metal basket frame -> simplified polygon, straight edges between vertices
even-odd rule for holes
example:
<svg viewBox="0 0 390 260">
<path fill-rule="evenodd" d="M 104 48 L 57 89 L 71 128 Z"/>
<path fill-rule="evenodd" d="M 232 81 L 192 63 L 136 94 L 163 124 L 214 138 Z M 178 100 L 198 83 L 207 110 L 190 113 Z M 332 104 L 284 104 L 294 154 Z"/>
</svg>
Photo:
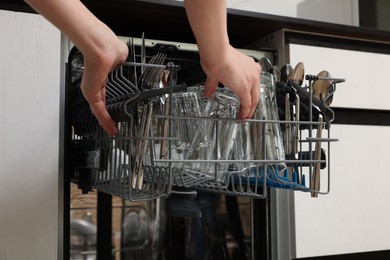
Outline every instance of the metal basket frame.
<svg viewBox="0 0 390 260">
<path fill-rule="evenodd" d="M 240 120 L 216 118 L 217 121 L 234 120 L 238 124 L 244 122 L 248 123 L 275 124 L 295 126 L 299 126 L 298 150 L 294 158 L 283 160 L 266 160 L 265 157 L 254 160 L 207 160 L 203 163 L 258 163 L 259 167 L 254 170 L 241 172 L 227 171 L 224 182 L 217 181 L 213 176 L 200 174 L 192 175 L 172 165 L 176 163 L 192 162 L 189 160 L 171 160 L 172 146 L 168 145 L 168 156 L 164 158 L 153 158 L 154 144 L 164 142 L 170 143 L 177 138 L 171 135 L 171 120 L 205 120 L 201 117 L 197 118 L 175 116 L 170 113 L 154 113 L 151 118 L 151 127 L 159 128 L 158 122 L 168 122 L 167 135 L 163 135 L 160 131 L 151 131 L 142 137 L 136 135 L 137 128 L 142 126 L 136 125 L 134 117 L 134 111 L 129 111 L 130 102 L 134 103 L 142 91 L 132 98 L 121 100 L 112 106 L 121 119 L 117 124 L 118 132 L 115 136 L 110 137 L 102 130 L 95 119 L 90 114 L 85 118 L 76 118 L 72 123 L 73 132 L 72 137 L 73 150 L 75 159 L 73 163 L 73 182 L 79 183 L 88 172 L 88 184 L 84 192 L 94 189 L 133 201 L 149 200 L 161 197 L 166 197 L 173 193 L 177 187 L 181 189 L 199 190 L 235 196 L 243 196 L 253 198 L 266 198 L 268 187 L 307 192 L 314 196 L 328 194 L 330 190 L 330 165 L 331 143 L 339 140 L 331 137 L 331 124 L 334 119 L 334 112 L 322 102 L 330 116 L 325 122 L 313 122 L 313 110 L 317 107 L 313 101 L 312 90 L 312 84 L 314 80 L 323 80 L 317 77 L 308 75 L 306 79 L 308 83 L 306 91 L 309 95 L 310 121 L 260 120 Z M 176 66 L 155 65 L 133 62 L 126 62 L 112 72 L 117 73 L 127 67 L 156 67 L 169 70 L 178 70 Z M 326 163 L 326 169 L 321 170 L 322 179 L 326 179 L 325 186 L 315 188 L 312 184 L 316 166 Z M 137 144 L 142 141 L 147 144 L 142 156 L 149 157 L 148 161 L 142 162 L 140 166 L 135 165 L 133 157 L 138 153 Z M 77 97 L 78 102 L 73 102 L 72 107 L 73 118 L 77 114 L 88 114 L 86 104 L 81 97 Z M 316 147 L 326 147 L 326 158 L 322 159 L 314 158 Z M 174 89 L 179 85 L 171 84 L 162 95 L 172 96 Z M 320 127 L 327 131 L 326 137 L 315 137 L 314 134 Z M 334 87 L 331 96 L 336 89 L 336 84 L 342 82 L 342 79 L 324 78 L 331 81 Z M 283 165 L 289 166 L 284 172 L 278 172 L 276 165 Z M 150 102 L 151 96 L 135 102 Z M 73 96 L 81 95 L 80 91 L 74 88 Z M 134 184 L 134 179 L 142 175 L 141 181 Z M 308 154 L 307 158 L 299 158 L 304 153 Z M 181 85 L 181 91 L 185 91 L 185 86 Z"/>
</svg>

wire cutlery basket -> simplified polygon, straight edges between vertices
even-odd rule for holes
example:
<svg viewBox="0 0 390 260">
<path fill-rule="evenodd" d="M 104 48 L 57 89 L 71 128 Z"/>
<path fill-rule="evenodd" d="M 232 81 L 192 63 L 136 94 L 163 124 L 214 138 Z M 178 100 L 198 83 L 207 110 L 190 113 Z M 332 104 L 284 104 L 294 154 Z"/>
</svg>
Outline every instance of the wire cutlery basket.
<svg viewBox="0 0 390 260">
<path fill-rule="evenodd" d="M 244 196 L 254 198 L 265 198 L 268 187 L 312 193 L 313 197 L 330 192 L 330 145 L 338 139 L 331 138 L 331 124 L 335 116 L 326 102 L 333 97 L 337 84 L 344 80 L 328 77 L 306 76 L 307 86 L 303 87 L 293 81 L 274 83 L 273 95 L 269 97 L 276 115 L 259 112 L 258 116 L 249 120 L 237 120 L 239 100 L 225 88 L 218 89 L 214 98 L 202 98 L 202 85 L 191 86 L 176 83 L 180 67 L 172 62 L 164 63 L 165 56 L 159 54 L 152 57 L 147 64 L 143 57 L 138 61 L 135 56 L 134 45 L 129 44 L 130 59 L 110 73 L 106 87 L 108 112 L 116 122 L 117 134 L 110 137 L 100 128 L 80 90 L 83 67 L 82 55 L 74 48 L 69 56 L 70 108 L 72 164 L 71 179 L 85 192 L 97 190 L 132 201 L 148 200 L 168 196 L 178 190 L 199 190 L 235 196 Z M 313 82 L 326 81 L 329 89 L 326 96 L 313 95 Z"/>
</svg>

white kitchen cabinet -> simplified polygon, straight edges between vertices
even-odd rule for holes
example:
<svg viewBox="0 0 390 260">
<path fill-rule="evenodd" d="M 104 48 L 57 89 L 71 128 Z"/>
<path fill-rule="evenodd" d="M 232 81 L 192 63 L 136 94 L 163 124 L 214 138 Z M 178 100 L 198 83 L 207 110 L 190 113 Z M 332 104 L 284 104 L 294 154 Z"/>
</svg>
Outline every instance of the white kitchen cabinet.
<svg viewBox="0 0 390 260">
<path fill-rule="evenodd" d="M 385 165 L 390 152 L 384 148 L 390 145 L 388 135 L 390 127 L 386 126 L 332 125 L 332 135 L 341 141 L 332 144 L 331 157 L 331 193 L 318 199 L 313 199 L 300 193 L 295 193 L 294 200 L 296 243 L 296 252 L 298 257 L 302 257 L 386 250 L 390 248 L 390 241 L 386 238 L 390 232 L 390 225 L 387 221 L 390 217 L 390 198 L 387 194 L 387 185 L 390 181 L 390 176 Z M 389 84 L 382 79 L 387 73 L 390 55 L 386 54 L 291 44 L 289 48 L 290 52 L 290 60 L 292 64 L 303 60 L 309 73 L 316 73 L 324 69 L 328 69 L 332 76 L 345 78 L 346 82 L 339 85 L 333 99 L 332 106 L 339 107 L 367 109 L 390 110 L 389 100 L 390 92 Z"/>
<path fill-rule="evenodd" d="M 59 217 L 59 165 L 60 83 L 60 45 L 61 33 L 39 15 L 0 10 L 0 123 L 0 260 L 10 260 L 31 259 L 35 260 L 50 259 L 57 259 L 57 251 L 60 228 Z"/>
<path fill-rule="evenodd" d="M 381 126 L 374 124 L 332 124 L 331 129 L 331 136 L 340 140 L 331 144 L 330 169 L 331 174 L 330 183 L 330 193 L 314 199 L 308 193 L 279 191 L 273 193 L 276 202 L 273 213 L 277 221 L 274 225 L 274 233 L 279 246 L 277 251 L 278 259 L 314 257 L 384 251 L 389 250 L 390 242 L 387 238 L 390 231 L 390 225 L 387 221 L 390 217 L 390 198 L 387 187 L 390 179 L 386 165 L 390 153 L 386 148 L 390 143 L 388 136 L 390 129 L 388 122 Z M 333 77 L 346 79 L 346 83 L 338 84 L 331 107 L 342 109 L 355 109 L 369 111 L 374 118 L 376 111 L 390 111 L 389 99 L 390 93 L 389 83 L 384 80 L 387 73 L 390 55 L 382 52 L 364 51 L 337 48 L 330 43 L 330 47 L 321 47 L 313 45 L 292 43 L 285 46 L 287 54 L 284 58 L 293 66 L 301 61 L 305 64 L 306 73 L 315 75 L 322 70 L 328 70 Z"/>
<path fill-rule="evenodd" d="M 331 156 L 331 190 L 330 194 L 314 199 L 308 194 L 296 192 L 294 196 L 294 214 L 296 254 L 298 258 L 356 253 L 387 250 L 390 248 L 390 242 L 388 238 L 390 231 L 390 197 L 388 193 L 388 185 L 390 177 L 386 164 L 390 152 L 383 148 L 390 146 L 390 141 L 388 137 L 389 127 L 347 125 L 332 125 L 332 134 L 341 140 L 333 144 Z"/>
</svg>

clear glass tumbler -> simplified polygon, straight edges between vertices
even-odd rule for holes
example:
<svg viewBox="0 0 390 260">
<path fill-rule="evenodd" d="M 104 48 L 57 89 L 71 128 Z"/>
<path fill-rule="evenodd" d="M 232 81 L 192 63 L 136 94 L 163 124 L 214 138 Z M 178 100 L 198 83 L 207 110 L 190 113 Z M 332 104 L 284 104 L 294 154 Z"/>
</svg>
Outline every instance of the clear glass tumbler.
<svg viewBox="0 0 390 260">
<path fill-rule="evenodd" d="M 182 162 L 178 162 L 178 160 L 182 160 L 186 158 L 187 152 L 196 133 L 199 127 L 200 121 L 193 118 L 201 117 L 203 110 L 197 93 L 193 92 L 178 92 L 171 95 L 172 96 L 167 96 L 164 103 L 162 104 L 163 108 L 158 111 L 158 114 L 163 114 L 167 117 L 160 121 L 154 122 L 153 126 L 156 137 L 161 137 L 162 141 L 153 141 L 153 145 L 151 147 L 152 154 L 148 154 L 149 161 L 149 165 L 154 165 L 153 159 L 176 160 L 172 164 L 173 167 L 180 169 L 182 166 Z M 165 161 L 162 165 L 166 165 Z"/>
<path fill-rule="evenodd" d="M 239 112 L 240 103 L 239 99 L 233 92 L 226 88 L 218 88 L 214 96 L 207 101 L 203 116 L 206 119 L 202 119 L 196 134 L 192 142 L 186 158 L 188 160 L 197 160 L 194 162 L 186 162 L 183 166 L 183 171 L 187 174 L 196 177 L 200 175 L 203 177 L 206 176 L 221 182 L 225 182 L 224 178 L 229 166 L 229 162 L 216 162 L 216 160 L 231 160 L 234 142 L 237 132 L 237 119 Z"/>
<path fill-rule="evenodd" d="M 285 160 L 285 154 L 281 132 L 278 113 L 278 107 L 276 101 L 276 93 L 275 80 L 273 75 L 267 72 L 262 71 L 260 77 L 261 77 L 260 88 L 260 100 L 252 118 L 259 121 L 246 122 L 239 125 L 237 137 L 234 146 L 234 158 L 239 162 L 235 164 L 234 170 L 239 171 L 245 171 L 251 168 L 257 169 L 258 166 L 263 165 L 263 163 L 257 162 L 245 162 L 245 160 L 264 160 L 281 161 Z M 279 171 L 283 171 L 286 167 L 285 163 L 281 162 L 277 162 L 272 165 L 277 166 Z"/>
</svg>

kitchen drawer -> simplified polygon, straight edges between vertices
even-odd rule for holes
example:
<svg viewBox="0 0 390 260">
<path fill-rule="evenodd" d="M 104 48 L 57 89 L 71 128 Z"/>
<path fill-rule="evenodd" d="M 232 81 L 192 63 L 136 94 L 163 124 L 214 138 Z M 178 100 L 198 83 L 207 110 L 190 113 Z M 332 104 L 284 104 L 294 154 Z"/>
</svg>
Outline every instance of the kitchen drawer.
<svg viewBox="0 0 390 260">
<path fill-rule="evenodd" d="M 331 156 L 332 165 L 330 194 L 314 199 L 303 193 L 294 193 L 296 256 L 298 258 L 372 251 L 388 250 L 390 246 L 388 236 L 390 229 L 388 222 L 390 214 L 390 198 L 388 194 L 388 184 L 390 180 L 390 175 L 384 162 L 388 161 L 389 152 L 383 148 L 390 146 L 389 127 L 345 125 L 332 125 L 332 134 L 341 140 L 333 145 Z"/>
</svg>

